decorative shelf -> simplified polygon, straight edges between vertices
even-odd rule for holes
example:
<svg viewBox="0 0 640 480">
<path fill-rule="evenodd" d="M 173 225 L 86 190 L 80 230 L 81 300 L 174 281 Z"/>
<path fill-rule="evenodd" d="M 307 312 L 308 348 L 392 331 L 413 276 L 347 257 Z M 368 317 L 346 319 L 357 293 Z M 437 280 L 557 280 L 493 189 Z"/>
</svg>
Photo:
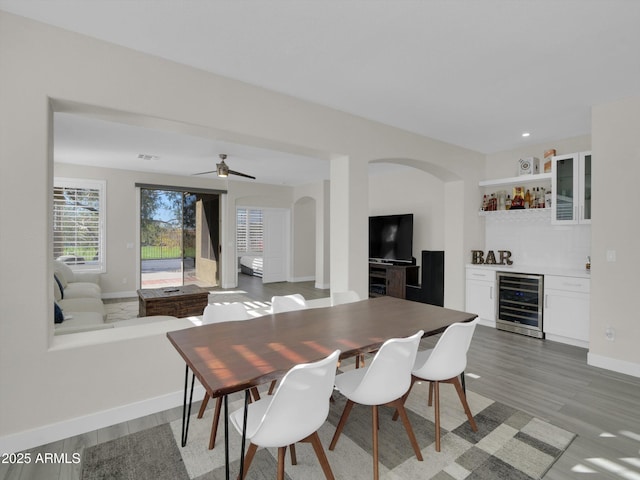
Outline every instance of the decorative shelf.
<svg viewBox="0 0 640 480">
<path fill-rule="evenodd" d="M 552 173 L 542 173 L 540 174 L 528 175 L 524 175 L 513 177 L 497 179 L 485 180 L 481 181 L 478 183 L 480 187 L 494 186 L 513 185 L 527 184 L 532 183 L 539 182 L 550 181 L 552 177 Z"/>
<path fill-rule="evenodd" d="M 495 211 L 480 211 L 478 216 L 499 220 L 523 220 L 550 219 L 551 215 L 551 208 L 538 208 L 534 209 L 499 210 Z"/>
</svg>

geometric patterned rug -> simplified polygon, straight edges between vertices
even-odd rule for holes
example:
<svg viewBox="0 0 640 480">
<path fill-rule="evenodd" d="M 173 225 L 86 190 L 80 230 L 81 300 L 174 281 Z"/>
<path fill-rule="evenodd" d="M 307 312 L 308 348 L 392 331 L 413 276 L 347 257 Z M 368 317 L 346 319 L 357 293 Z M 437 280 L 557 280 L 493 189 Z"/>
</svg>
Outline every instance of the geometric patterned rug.
<svg viewBox="0 0 640 480">
<path fill-rule="evenodd" d="M 380 479 L 432 479 L 437 480 L 468 479 L 497 480 L 540 479 L 572 442 L 575 435 L 535 417 L 467 390 L 468 401 L 478 427 L 478 432 L 472 432 L 452 385 L 441 385 L 441 452 L 435 452 L 433 408 L 427 406 L 427 383 L 415 385 L 406 403 L 407 412 L 425 461 L 417 461 L 401 421 L 392 421 L 392 409 L 380 407 L 379 448 Z M 213 409 L 209 408 L 201 420 L 192 415 L 187 446 L 180 448 L 181 424 L 179 420 L 86 449 L 83 458 L 82 478 L 86 480 L 103 479 L 224 479 L 224 429 L 221 420 L 214 450 L 207 450 Z M 334 451 L 328 451 L 328 446 L 345 403 L 344 398 L 336 391 L 328 419 L 318 432 L 336 479 L 369 480 L 372 476 L 371 437 L 371 408 L 355 405 Z M 298 465 L 292 466 L 288 457 L 284 476 L 291 480 L 324 479 L 323 474 L 310 444 L 297 444 L 296 449 Z M 247 475 L 247 479 L 268 479 L 275 477 L 277 462 L 276 449 L 259 449 Z M 230 441 L 231 475 L 235 478 L 239 469 L 240 439 L 234 428 L 230 425 Z M 229 397 L 230 412 L 242 407 L 242 396 L 235 394 Z"/>
</svg>

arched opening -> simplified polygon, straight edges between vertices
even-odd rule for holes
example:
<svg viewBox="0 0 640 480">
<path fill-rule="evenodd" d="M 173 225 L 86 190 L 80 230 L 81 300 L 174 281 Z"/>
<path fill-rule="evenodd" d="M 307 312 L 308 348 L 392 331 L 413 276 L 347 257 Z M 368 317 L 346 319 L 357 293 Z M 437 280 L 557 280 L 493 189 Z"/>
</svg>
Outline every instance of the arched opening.
<svg viewBox="0 0 640 480">
<path fill-rule="evenodd" d="M 417 265 L 421 267 L 422 251 L 444 251 L 445 263 L 445 305 L 462 309 L 461 296 L 455 286 L 462 278 L 464 262 L 464 244 L 462 236 L 464 217 L 462 182 L 458 175 L 438 165 L 422 160 L 402 158 L 386 158 L 369 161 L 369 215 L 385 215 L 411 213 L 414 215 L 413 252 Z"/>
</svg>

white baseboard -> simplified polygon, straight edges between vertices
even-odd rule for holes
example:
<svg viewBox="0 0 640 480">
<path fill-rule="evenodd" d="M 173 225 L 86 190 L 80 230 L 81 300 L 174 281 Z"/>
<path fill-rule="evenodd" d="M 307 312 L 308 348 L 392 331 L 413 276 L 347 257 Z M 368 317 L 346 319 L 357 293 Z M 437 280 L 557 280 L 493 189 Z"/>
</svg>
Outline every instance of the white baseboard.
<svg viewBox="0 0 640 480">
<path fill-rule="evenodd" d="M 495 320 L 486 319 L 478 317 L 478 322 L 481 326 L 482 325 L 489 327 L 496 328 L 496 324 Z"/>
<path fill-rule="evenodd" d="M 304 277 L 293 277 L 290 281 L 294 283 L 301 282 L 315 281 L 315 276 L 308 276 Z"/>
<path fill-rule="evenodd" d="M 133 297 L 137 297 L 137 291 L 132 291 L 114 292 L 104 293 L 101 295 L 103 299 L 126 298 Z"/>
<path fill-rule="evenodd" d="M 587 359 L 587 364 L 592 366 L 606 369 L 640 378 L 640 364 L 636 363 L 604 356 L 588 352 Z"/>
<path fill-rule="evenodd" d="M 178 406 L 182 406 L 184 397 L 184 390 L 176 392 L 119 407 L 83 416 L 21 432 L 0 437 L 0 453 L 13 453 L 89 432 L 148 415 L 164 411 Z M 201 385 L 197 384 L 194 388 L 193 401 L 198 401 L 203 398 L 205 391 Z"/>
<path fill-rule="evenodd" d="M 326 290 L 330 289 L 330 284 L 321 284 L 317 283 L 314 286 L 316 287 L 314 288 Z"/>
<path fill-rule="evenodd" d="M 545 333 L 545 339 L 548 340 L 575 346 L 588 349 L 589 347 L 589 342 L 553 334 Z"/>
</svg>

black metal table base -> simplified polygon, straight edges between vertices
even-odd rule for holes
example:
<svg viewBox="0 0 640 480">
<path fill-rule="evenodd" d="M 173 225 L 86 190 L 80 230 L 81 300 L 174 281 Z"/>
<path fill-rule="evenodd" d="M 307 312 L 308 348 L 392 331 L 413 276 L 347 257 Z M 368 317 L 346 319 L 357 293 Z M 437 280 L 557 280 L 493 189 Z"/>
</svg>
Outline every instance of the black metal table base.
<svg viewBox="0 0 640 480">
<path fill-rule="evenodd" d="M 191 377 L 191 388 L 188 387 L 189 373 L 189 366 L 186 364 L 185 377 L 185 382 L 183 404 L 182 431 L 181 446 L 185 447 L 187 442 L 195 379 L 195 373 Z M 224 406 L 225 460 L 225 476 L 226 480 L 230 479 L 229 439 L 229 423 L 228 398 L 226 394 L 224 397 Z M 246 430 L 248 411 L 248 406 L 251 392 L 247 389 L 245 393 L 243 417 L 243 427 L 241 445 L 240 472 L 238 478 L 242 479 L 244 475 L 244 462 L 246 438 Z M 187 404 L 187 393 L 190 389 L 189 399 Z"/>
<path fill-rule="evenodd" d="M 188 387 L 189 367 L 190 366 L 186 365 L 185 376 L 185 383 L 183 405 L 182 430 L 182 436 L 181 441 L 182 447 L 185 447 L 187 442 L 189 424 L 192 402 L 193 392 L 195 380 L 195 374 L 192 374 L 191 385 L 188 407 L 188 412 L 187 409 L 187 395 Z"/>
</svg>

